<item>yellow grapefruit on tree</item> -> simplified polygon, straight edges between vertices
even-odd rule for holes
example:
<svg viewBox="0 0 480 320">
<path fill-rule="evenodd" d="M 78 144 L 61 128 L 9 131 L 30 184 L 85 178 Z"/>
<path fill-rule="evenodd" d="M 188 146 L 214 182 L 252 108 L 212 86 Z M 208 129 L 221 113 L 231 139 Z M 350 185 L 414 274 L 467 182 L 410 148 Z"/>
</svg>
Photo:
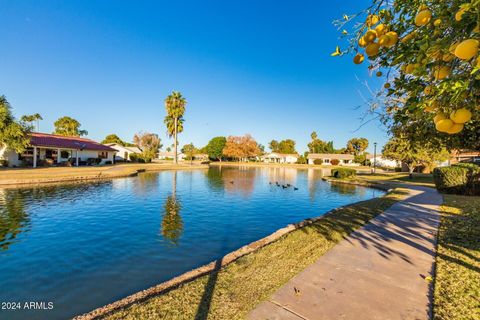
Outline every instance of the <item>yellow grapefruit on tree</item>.
<svg viewBox="0 0 480 320">
<path fill-rule="evenodd" d="M 353 60 L 355 64 L 361 64 L 364 60 L 364 55 L 359 53 L 354 57 L 354 59 Z"/>
<path fill-rule="evenodd" d="M 469 110 L 465 108 L 462 108 L 452 112 L 450 115 L 450 119 L 456 123 L 458 123 L 462 124 L 467 122 L 471 120 L 472 114 Z"/>
<path fill-rule="evenodd" d="M 465 60 L 469 60 L 471 59 L 478 53 L 479 49 L 480 41 L 475 39 L 467 39 L 458 44 L 455 49 L 455 56 L 456 56 L 460 59 Z"/>
<path fill-rule="evenodd" d="M 419 11 L 415 18 L 415 23 L 417 27 L 426 25 L 427 24 L 430 22 L 432 16 L 432 12 L 428 9 L 424 9 L 424 10 Z"/>
</svg>

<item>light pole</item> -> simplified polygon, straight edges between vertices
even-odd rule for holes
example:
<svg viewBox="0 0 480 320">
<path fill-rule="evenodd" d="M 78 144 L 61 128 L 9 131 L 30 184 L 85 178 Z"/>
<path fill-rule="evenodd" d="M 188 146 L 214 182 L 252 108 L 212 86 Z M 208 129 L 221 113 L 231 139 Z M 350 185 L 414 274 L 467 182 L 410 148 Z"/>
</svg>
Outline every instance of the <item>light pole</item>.
<svg viewBox="0 0 480 320">
<path fill-rule="evenodd" d="M 374 168 L 373 172 L 376 173 L 376 152 L 377 142 L 374 142 L 374 162 L 373 164 Z"/>
</svg>

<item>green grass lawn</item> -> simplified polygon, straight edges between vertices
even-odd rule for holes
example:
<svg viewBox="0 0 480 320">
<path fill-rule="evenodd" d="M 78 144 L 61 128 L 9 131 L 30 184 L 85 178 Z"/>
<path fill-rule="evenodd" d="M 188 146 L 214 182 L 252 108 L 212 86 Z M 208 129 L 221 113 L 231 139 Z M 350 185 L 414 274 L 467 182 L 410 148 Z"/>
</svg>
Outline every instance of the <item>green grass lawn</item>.
<svg viewBox="0 0 480 320">
<path fill-rule="evenodd" d="M 401 189 L 397 189 L 383 197 L 373 199 L 348 206 L 330 214 L 310 225 L 294 231 L 282 237 L 278 240 L 248 255 L 242 257 L 218 271 L 184 284 L 170 291 L 109 315 L 107 319 L 208 319 L 241 319 L 259 303 L 265 300 L 286 282 L 320 257 L 346 236 L 395 203 L 406 196 L 407 192 Z"/>
<path fill-rule="evenodd" d="M 365 174 L 358 174 L 356 179 L 361 180 L 375 182 L 396 182 L 409 184 L 426 186 L 431 187 L 435 187 L 433 180 L 433 175 L 431 174 L 414 173 L 411 179 L 408 173 L 400 172 L 396 172 L 394 173 L 387 173 Z"/>
<path fill-rule="evenodd" d="M 441 225 L 439 229 L 434 298 L 434 319 L 440 320 L 469 319 L 480 319 L 480 197 L 471 197 L 451 195 L 444 195 L 444 203 L 442 209 Z"/>
</svg>

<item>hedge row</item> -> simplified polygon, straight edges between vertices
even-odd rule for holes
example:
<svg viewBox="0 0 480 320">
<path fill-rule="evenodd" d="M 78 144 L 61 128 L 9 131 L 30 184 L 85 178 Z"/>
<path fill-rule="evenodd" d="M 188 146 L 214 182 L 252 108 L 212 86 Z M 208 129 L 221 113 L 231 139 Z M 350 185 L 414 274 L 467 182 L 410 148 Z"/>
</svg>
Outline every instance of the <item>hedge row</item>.
<svg viewBox="0 0 480 320">
<path fill-rule="evenodd" d="M 436 187 L 439 192 L 452 194 L 469 195 L 480 195 L 480 166 L 472 163 L 461 163 L 446 167 L 434 168 L 433 176 Z"/>
<path fill-rule="evenodd" d="M 356 175 L 356 171 L 354 169 L 348 168 L 337 168 L 331 170 L 331 175 L 336 178 L 342 179 L 346 178 L 353 177 Z"/>
</svg>

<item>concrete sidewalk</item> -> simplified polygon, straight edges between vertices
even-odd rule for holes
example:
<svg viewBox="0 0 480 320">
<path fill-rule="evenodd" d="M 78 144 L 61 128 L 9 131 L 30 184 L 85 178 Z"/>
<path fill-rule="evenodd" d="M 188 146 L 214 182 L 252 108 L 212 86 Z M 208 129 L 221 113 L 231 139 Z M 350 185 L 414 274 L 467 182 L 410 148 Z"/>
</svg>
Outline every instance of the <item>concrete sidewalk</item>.
<svg viewBox="0 0 480 320">
<path fill-rule="evenodd" d="M 351 234 L 313 264 L 292 279 L 275 293 L 266 301 L 257 306 L 249 315 L 249 319 L 329 319 L 383 319 L 430 319 L 430 295 L 431 283 L 424 278 L 432 275 L 434 268 L 436 234 L 439 222 L 438 206 L 442 204 L 442 197 L 434 189 L 423 187 L 411 186 L 411 197 L 395 204 L 364 227 Z"/>
</svg>

